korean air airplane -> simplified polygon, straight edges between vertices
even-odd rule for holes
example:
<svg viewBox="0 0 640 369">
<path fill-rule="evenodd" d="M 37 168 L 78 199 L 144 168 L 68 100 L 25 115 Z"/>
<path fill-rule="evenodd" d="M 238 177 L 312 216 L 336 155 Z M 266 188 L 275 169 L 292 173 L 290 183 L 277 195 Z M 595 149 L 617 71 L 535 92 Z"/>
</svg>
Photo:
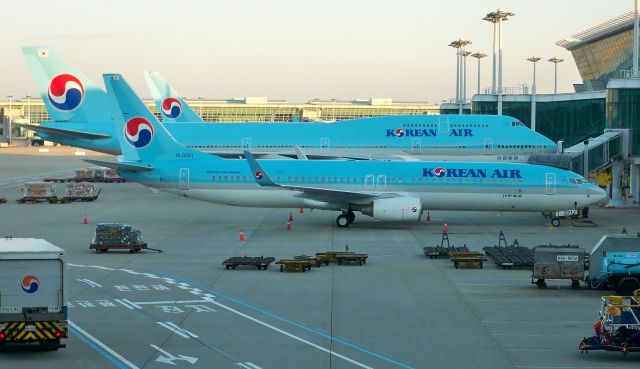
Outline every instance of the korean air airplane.
<svg viewBox="0 0 640 369">
<path fill-rule="evenodd" d="M 161 114 L 163 122 L 176 122 L 199 123 L 204 123 L 204 121 L 199 115 L 195 113 L 177 91 L 170 86 L 157 72 L 151 71 L 145 71 L 144 74 L 146 82 L 156 105 L 157 109 Z"/>
<path fill-rule="evenodd" d="M 187 147 L 224 157 L 238 157 L 246 150 L 250 150 L 256 158 L 274 154 L 291 157 L 299 157 L 296 146 L 304 150 L 308 158 L 315 159 L 350 158 L 354 159 L 409 160 L 524 161 L 529 154 L 555 153 L 556 145 L 549 139 L 529 129 L 514 118 L 503 116 L 465 115 L 449 115 L 433 116 L 423 115 L 391 116 L 357 119 L 327 123 L 310 122 L 290 123 L 267 123 L 263 122 L 243 123 L 187 123 L 181 120 L 181 115 L 193 116 L 192 112 L 181 99 L 176 98 L 167 103 L 167 110 L 162 103 L 160 110 L 166 119 L 164 125 L 174 138 Z M 114 154 L 121 154 L 114 130 L 105 92 L 50 49 L 43 47 L 25 47 L 23 50 L 52 121 L 26 127 L 37 131 L 44 139 L 68 145 Z M 160 91 L 166 91 L 166 86 L 157 85 Z"/>
<path fill-rule="evenodd" d="M 383 221 L 419 221 L 424 209 L 515 211 L 554 211 L 587 207 L 607 197 L 604 191 L 573 172 L 546 166 L 515 163 L 380 161 L 312 160 L 267 160 L 257 161 L 249 151 L 245 152 L 246 159 L 224 159 L 182 146 L 147 108 L 120 74 L 105 74 L 104 79 L 115 117 L 115 130 L 123 155 L 123 161 L 115 163 L 88 159 L 85 161 L 118 169 L 121 175 L 128 179 L 153 188 L 194 199 L 222 204 L 247 207 L 292 208 L 301 207 L 340 211 L 335 223 L 340 227 L 347 227 L 355 221 L 355 211 Z"/>
</svg>

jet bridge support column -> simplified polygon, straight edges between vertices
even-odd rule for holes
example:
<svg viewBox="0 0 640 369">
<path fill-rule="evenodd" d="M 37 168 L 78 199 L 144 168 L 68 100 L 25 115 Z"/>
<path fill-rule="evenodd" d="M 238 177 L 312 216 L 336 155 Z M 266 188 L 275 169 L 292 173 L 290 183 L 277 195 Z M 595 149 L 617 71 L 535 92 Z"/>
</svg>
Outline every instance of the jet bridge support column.
<svg viewBox="0 0 640 369">
<path fill-rule="evenodd" d="M 630 189 L 633 201 L 633 203 L 639 203 L 640 189 L 640 164 L 632 163 L 630 166 Z"/>
<path fill-rule="evenodd" d="M 622 170 L 623 162 L 620 160 L 618 160 L 613 163 L 612 168 L 611 194 L 611 200 L 618 201 L 622 199 L 621 189 L 620 187 L 621 183 L 620 179 Z"/>
</svg>

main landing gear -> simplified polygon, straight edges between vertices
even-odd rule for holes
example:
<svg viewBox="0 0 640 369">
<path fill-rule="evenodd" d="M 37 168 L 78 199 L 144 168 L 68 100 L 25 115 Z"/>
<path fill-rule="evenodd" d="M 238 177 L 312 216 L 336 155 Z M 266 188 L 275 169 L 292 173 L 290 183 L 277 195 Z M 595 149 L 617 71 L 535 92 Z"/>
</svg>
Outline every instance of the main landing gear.
<svg viewBox="0 0 640 369">
<path fill-rule="evenodd" d="M 340 228 L 344 228 L 348 227 L 353 223 L 355 219 L 355 214 L 350 210 L 347 212 L 343 212 L 337 217 L 336 221 L 336 225 Z"/>
</svg>

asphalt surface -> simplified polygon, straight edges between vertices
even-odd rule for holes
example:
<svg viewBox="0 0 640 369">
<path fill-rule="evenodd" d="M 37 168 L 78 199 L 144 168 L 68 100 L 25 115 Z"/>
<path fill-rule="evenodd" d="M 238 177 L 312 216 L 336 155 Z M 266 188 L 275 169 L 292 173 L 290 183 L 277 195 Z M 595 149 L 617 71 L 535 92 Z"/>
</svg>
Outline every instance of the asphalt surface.
<svg viewBox="0 0 640 369">
<path fill-rule="evenodd" d="M 0 154 L 0 195 L 9 198 L 9 203 L 0 205 L 0 236 L 43 238 L 67 250 L 67 296 L 71 334 L 67 348 L 54 352 L 0 353 L 0 368 L 173 368 L 550 368 L 638 368 L 639 354 L 595 353 L 582 356 L 576 347 L 581 339 L 592 334 L 591 326 L 597 319 L 602 291 L 572 290 L 568 281 L 551 281 L 547 290 L 532 286 L 529 270 L 502 270 L 489 261 L 483 269 L 455 269 L 449 260 L 424 258 L 422 247 L 440 244 L 442 224 L 447 221 L 452 244 L 476 250 L 497 243 L 501 229 L 511 243 L 516 237 L 522 247 L 543 244 L 577 244 L 590 249 L 605 233 L 640 232 L 639 209 L 592 209 L 590 216 L 599 227 L 589 228 L 575 227 L 565 221 L 556 229 L 538 213 L 431 212 L 430 223 L 412 224 L 379 223 L 359 214 L 352 228 L 336 229 L 334 212 L 287 209 L 256 209 L 221 206 L 155 192 L 136 184 L 101 184 L 102 192 L 97 202 L 65 204 L 17 204 L 20 183 L 53 176 L 63 177 L 86 165 L 77 157 Z M 265 270 L 250 268 L 227 270 L 220 263 L 229 256 L 272 256 L 279 258 L 345 248 L 347 243 L 350 250 L 370 254 L 366 265 L 329 265 L 303 273 L 280 273 L 276 264 Z M 139 227 L 150 247 L 161 249 L 162 253 L 147 252 L 135 253 L 112 251 L 100 255 L 88 249 L 98 222 L 123 222 Z M 291 231 L 284 230 L 290 210 L 294 218 Z M 242 229 L 247 241 L 237 240 Z M 63 192 L 65 184 L 57 184 L 59 194 Z M 81 224 L 85 214 L 90 224 Z"/>
</svg>

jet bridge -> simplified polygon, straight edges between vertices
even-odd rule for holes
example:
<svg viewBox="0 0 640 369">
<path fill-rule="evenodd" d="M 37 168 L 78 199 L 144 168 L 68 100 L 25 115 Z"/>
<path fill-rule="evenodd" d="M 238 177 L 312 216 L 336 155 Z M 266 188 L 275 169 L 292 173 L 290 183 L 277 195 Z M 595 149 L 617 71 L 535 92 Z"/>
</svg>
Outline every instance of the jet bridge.
<svg viewBox="0 0 640 369">
<path fill-rule="evenodd" d="M 628 159 L 630 155 L 630 150 L 631 130 L 627 129 L 606 129 L 604 133 L 598 137 L 589 139 L 564 150 L 564 153 L 569 154 L 571 158 L 571 170 L 582 175 L 587 179 L 591 173 L 604 170 L 612 166 L 617 161 Z"/>
<path fill-rule="evenodd" d="M 622 200 L 621 185 L 622 172 L 629 167 L 632 179 L 635 175 L 630 161 L 631 155 L 631 129 L 606 129 L 602 135 L 586 140 L 563 151 L 562 141 L 558 141 L 558 154 L 545 154 L 531 155 L 528 159 L 528 164 L 534 164 L 551 166 L 569 170 L 581 174 L 588 179 L 592 173 L 599 172 L 611 168 L 611 176 L 612 182 L 610 187 L 612 200 Z M 638 191 L 631 187 L 632 194 Z"/>
</svg>

